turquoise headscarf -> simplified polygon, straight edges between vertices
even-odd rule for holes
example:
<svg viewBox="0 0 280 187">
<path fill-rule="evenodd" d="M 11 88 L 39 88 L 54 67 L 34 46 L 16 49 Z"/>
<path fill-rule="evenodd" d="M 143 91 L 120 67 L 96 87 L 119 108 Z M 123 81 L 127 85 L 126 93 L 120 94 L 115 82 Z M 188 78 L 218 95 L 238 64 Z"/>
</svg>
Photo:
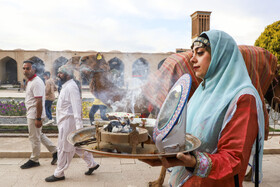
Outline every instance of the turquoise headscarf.
<svg viewBox="0 0 280 187">
<path fill-rule="evenodd" d="M 261 170 L 261 165 L 264 135 L 264 123 L 262 107 L 262 102 L 257 91 L 254 87 L 248 74 L 246 66 L 243 58 L 234 39 L 225 32 L 216 30 L 204 32 L 209 38 L 211 51 L 211 61 L 204 79 L 194 93 L 188 104 L 186 132 L 198 137 L 201 141 L 201 145 L 198 151 L 205 152 L 212 154 L 216 152 L 219 138 L 221 132 L 227 123 L 224 122 L 225 115 L 231 102 L 238 95 L 245 90 L 251 90 L 256 99 L 260 137 L 260 143 L 261 147 L 260 154 L 260 172 Z M 176 186 L 183 181 L 188 179 L 186 171 L 183 167 L 174 167 L 170 178 L 170 182 L 175 181 Z"/>
<path fill-rule="evenodd" d="M 208 36 L 210 41 L 211 53 L 211 61 L 207 72 L 203 81 L 196 90 L 194 94 L 191 98 L 188 105 L 187 124 L 187 132 L 188 132 L 198 137 L 202 142 L 200 149 L 209 153 L 210 153 L 216 149 L 218 141 L 218 137 L 221 130 L 225 114 L 229 104 L 239 91 L 245 88 L 250 88 L 256 92 L 258 102 L 262 103 L 256 90 L 252 84 L 243 58 L 233 38 L 223 31 L 212 30 L 204 33 Z"/>
</svg>

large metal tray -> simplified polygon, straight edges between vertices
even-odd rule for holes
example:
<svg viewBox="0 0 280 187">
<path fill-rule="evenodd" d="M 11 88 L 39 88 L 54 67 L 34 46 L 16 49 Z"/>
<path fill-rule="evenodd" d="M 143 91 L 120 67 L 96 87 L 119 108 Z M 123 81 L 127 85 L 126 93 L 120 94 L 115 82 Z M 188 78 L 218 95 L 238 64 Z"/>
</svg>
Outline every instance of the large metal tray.
<svg viewBox="0 0 280 187">
<path fill-rule="evenodd" d="M 101 147 L 98 151 L 97 148 L 97 142 L 93 142 L 87 145 L 80 145 L 79 147 L 90 152 L 104 156 L 113 157 L 123 158 L 140 159 L 157 159 L 160 157 L 176 157 L 176 153 L 158 153 L 156 146 L 153 144 L 139 144 L 136 149 L 137 150 L 137 154 L 131 154 L 131 147 L 128 143 L 118 144 L 114 144 L 105 142 L 101 142 L 99 146 Z M 80 129 L 76 131 L 75 131 L 68 136 L 68 141 L 73 145 L 74 145 L 78 142 L 88 141 L 86 140 L 94 139 L 95 135 L 95 127 L 91 126 L 93 127 L 88 127 Z M 195 150 L 199 147 L 201 143 L 199 139 L 194 136 L 190 134 L 186 134 L 186 144 L 185 151 L 183 151 L 183 153 L 187 153 Z"/>
</svg>

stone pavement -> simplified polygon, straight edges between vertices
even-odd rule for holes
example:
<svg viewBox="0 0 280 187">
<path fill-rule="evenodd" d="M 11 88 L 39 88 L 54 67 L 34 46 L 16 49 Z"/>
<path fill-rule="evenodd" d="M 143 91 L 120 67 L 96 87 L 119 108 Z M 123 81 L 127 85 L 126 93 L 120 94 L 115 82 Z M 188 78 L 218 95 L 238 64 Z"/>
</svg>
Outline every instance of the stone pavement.
<svg viewBox="0 0 280 187">
<path fill-rule="evenodd" d="M 160 167 L 151 167 L 146 164 L 134 159 L 128 159 L 108 158 L 105 157 L 101 158 L 94 158 L 101 166 L 90 176 L 83 175 L 87 169 L 83 160 L 78 158 L 74 158 L 69 167 L 65 172 L 66 181 L 60 181 L 53 183 L 48 183 L 43 180 L 54 173 L 56 166 L 50 165 L 51 158 L 44 158 L 40 159 L 41 166 L 24 170 L 20 169 L 20 165 L 27 161 L 27 159 L 19 158 L 0 158 L 0 186 L 7 187 L 11 186 L 15 187 L 36 186 L 62 186 L 72 187 L 70 186 L 81 187 L 91 186 L 100 187 L 107 187 L 142 186 L 147 186 L 148 182 L 157 178 L 160 172 Z M 168 177 L 166 177 L 164 185 L 168 187 L 167 182 Z"/>
<path fill-rule="evenodd" d="M 30 169 L 23 170 L 19 167 L 28 160 L 25 158 L 0 158 L 0 186 L 3 187 L 58 187 L 85 187 L 89 186 L 100 187 L 139 187 L 148 186 L 148 182 L 158 178 L 160 171 L 160 167 L 151 167 L 146 164 L 134 159 L 122 159 L 101 157 L 94 159 L 101 165 L 90 177 L 83 174 L 87 170 L 84 161 L 78 158 L 74 158 L 65 173 L 66 178 L 65 181 L 60 181 L 53 183 L 47 183 L 43 180 L 52 174 L 56 166 L 50 165 L 51 158 L 41 158 L 40 161 L 41 166 Z M 260 187 L 274 187 L 279 186 L 280 180 L 279 174 L 280 160 L 280 155 L 269 155 L 264 155 L 263 164 L 263 168 L 264 176 L 263 181 L 260 185 Z M 255 185 L 250 182 L 243 182 L 243 187 L 252 187 Z M 164 187 L 168 186 L 167 182 L 170 174 L 167 174 L 164 183 Z"/>
<path fill-rule="evenodd" d="M 94 154 L 95 160 L 101 166 L 95 171 L 93 175 L 89 176 L 84 175 L 84 172 L 87 171 L 86 164 L 82 159 L 75 157 L 71 163 L 69 168 L 65 171 L 66 180 L 53 183 L 47 183 L 43 180 L 48 176 L 52 175 L 56 167 L 50 164 L 51 159 L 51 155 L 42 144 L 42 148 L 40 162 L 41 166 L 24 170 L 20 169 L 20 166 L 27 161 L 31 153 L 31 147 L 28 138 L 12 137 L 1 137 L 0 140 L 0 186 L 6 187 L 11 186 L 15 187 L 20 186 L 20 187 L 25 186 L 73 186 L 77 187 L 80 186 L 84 187 L 88 186 L 105 187 L 113 186 L 119 187 L 128 186 L 132 187 L 137 186 L 147 186 L 149 181 L 152 181 L 158 178 L 161 168 L 162 167 L 152 167 L 136 159 L 124 159 L 108 157 L 102 157 Z M 165 179 L 164 186 L 168 186 L 167 183 L 169 177 L 168 173 Z M 53 143 L 57 144 L 57 138 L 50 138 Z"/>
<path fill-rule="evenodd" d="M 123 159 L 108 157 L 102 157 L 94 154 L 96 161 L 101 165 L 99 169 L 95 171 L 93 175 L 89 176 L 84 175 L 84 173 L 87 169 L 83 160 L 79 158 L 75 157 L 69 167 L 65 172 L 66 180 L 53 183 L 47 183 L 44 181 L 45 177 L 52 175 L 56 166 L 50 164 L 51 159 L 50 154 L 43 145 L 40 162 L 41 166 L 35 168 L 24 170 L 20 169 L 20 166 L 27 161 L 30 154 L 31 147 L 28 138 L 24 137 L 0 137 L 0 186 L 11 186 L 15 187 L 20 186 L 76 186 L 74 187 L 80 186 L 84 187 L 89 186 L 105 187 L 110 186 L 119 186 L 138 187 L 147 186 L 149 181 L 152 181 L 158 178 L 161 167 L 152 167 L 136 159 Z M 280 136 L 274 136 L 265 143 L 265 154 L 263 160 L 263 169 L 264 177 L 261 186 L 265 187 L 276 186 L 280 183 L 279 171 L 280 165 L 280 154 L 270 154 L 273 153 L 279 153 L 280 143 L 279 145 Z M 244 182 L 242 186 L 249 187 L 254 187 L 253 183 L 248 182 Z M 170 175 L 167 174 L 164 182 L 164 186 L 168 186 L 167 182 Z M 50 138 L 55 143 L 57 143 L 57 138 Z"/>
</svg>

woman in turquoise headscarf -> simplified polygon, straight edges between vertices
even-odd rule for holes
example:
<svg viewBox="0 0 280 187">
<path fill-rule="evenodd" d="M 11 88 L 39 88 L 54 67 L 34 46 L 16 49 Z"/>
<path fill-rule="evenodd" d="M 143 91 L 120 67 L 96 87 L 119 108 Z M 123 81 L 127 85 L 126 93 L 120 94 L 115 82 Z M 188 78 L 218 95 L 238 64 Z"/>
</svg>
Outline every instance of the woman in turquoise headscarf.
<svg viewBox="0 0 280 187">
<path fill-rule="evenodd" d="M 161 158 L 162 165 L 167 168 L 172 168 L 169 184 L 173 186 L 241 186 L 250 157 L 256 152 L 252 148 L 259 133 L 259 164 L 260 178 L 262 177 L 261 170 L 261 163 L 263 150 L 264 130 L 264 119 L 261 99 L 253 85 L 249 76 L 242 56 L 233 38 L 223 31 L 211 30 L 200 35 L 194 42 L 192 46 L 193 56 L 191 59 L 196 76 L 203 80 L 188 103 L 186 131 L 200 139 L 202 143 L 198 150 L 192 154 L 186 154 L 178 153 L 176 159 L 169 159 Z M 254 166 L 254 159 L 251 164 Z"/>
</svg>

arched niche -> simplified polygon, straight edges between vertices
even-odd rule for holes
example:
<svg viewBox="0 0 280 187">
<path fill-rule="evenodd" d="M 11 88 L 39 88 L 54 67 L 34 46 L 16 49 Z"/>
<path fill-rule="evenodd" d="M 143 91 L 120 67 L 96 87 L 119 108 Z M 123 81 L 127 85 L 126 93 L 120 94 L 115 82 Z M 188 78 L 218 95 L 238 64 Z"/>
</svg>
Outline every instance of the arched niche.
<svg viewBox="0 0 280 187">
<path fill-rule="evenodd" d="M 143 81 L 146 80 L 149 74 L 149 64 L 147 60 L 141 57 L 141 58 L 138 59 L 133 63 L 132 68 L 132 76 L 133 78 L 137 78 Z"/>
<path fill-rule="evenodd" d="M 38 76 L 43 80 L 44 80 L 43 75 L 43 74 L 45 71 L 45 66 L 44 61 L 39 58 L 39 57 L 34 56 L 28 59 L 29 60 L 33 61 L 36 67 L 36 72 L 37 76 Z"/>
<path fill-rule="evenodd" d="M 17 62 L 12 58 L 7 56 L 0 60 L 0 76 L 1 84 L 18 84 L 17 67 Z"/>
<path fill-rule="evenodd" d="M 124 64 L 119 58 L 116 57 L 112 58 L 112 59 L 108 61 L 109 67 L 110 65 L 110 70 L 111 80 L 113 80 L 113 83 L 119 87 L 123 87 L 124 85 Z"/>
<path fill-rule="evenodd" d="M 53 67 L 53 72 L 52 77 L 56 77 L 57 75 L 57 74 L 59 67 L 60 67 L 68 62 L 68 59 L 62 56 L 58 58 L 54 61 L 53 65 L 52 69 Z"/>
</svg>

